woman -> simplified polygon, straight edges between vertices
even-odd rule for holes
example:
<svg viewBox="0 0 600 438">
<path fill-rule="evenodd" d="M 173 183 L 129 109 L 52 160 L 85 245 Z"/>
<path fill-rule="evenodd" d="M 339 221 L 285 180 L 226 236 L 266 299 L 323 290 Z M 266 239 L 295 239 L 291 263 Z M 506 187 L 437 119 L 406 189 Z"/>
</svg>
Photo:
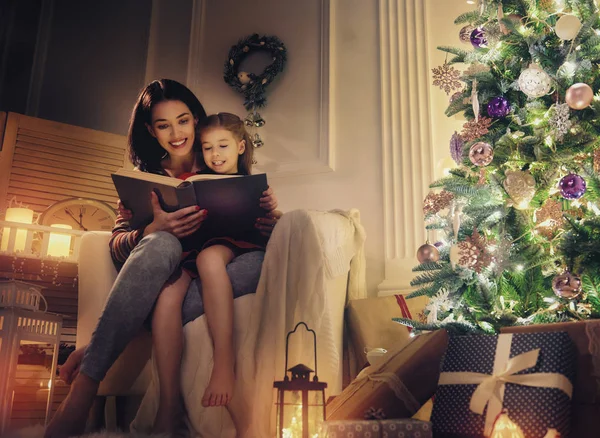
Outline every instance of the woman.
<svg viewBox="0 0 600 438">
<path fill-rule="evenodd" d="M 126 222 L 118 219 L 110 244 L 111 254 L 116 264 L 122 266 L 90 343 L 86 348 L 73 353 L 61 371 L 61 376 L 67 381 L 74 379 L 69 394 L 48 426 L 45 438 L 60 438 L 75 435 L 83 432 L 88 414 L 100 383 L 108 370 L 152 313 L 154 305 L 159 296 L 168 294 L 180 284 L 181 272 L 179 268 L 182 254 L 180 239 L 192 234 L 200 227 L 207 213 L 193 205 L 171 213 L 162 211 L 155 194 L 151 194 L 155 218 L 152 223 L 140 230 L 131 230 Z M 195 125 L 207 115 L 194 93 L 176 81 L 164 79 L 150 83 L 142 92 L 133 110 L 128 137 L 131 162 L 141 170 L 176 177 L 184 173 L 199 171 Z M 157 432 L 172 432 L 178 404 L 178 375 L 172 372 L 175 365 L 178 370 L 181 353 L 181 340 L 165 339 L 153 320 L 153 342 L 158 366 L 176 382 L 160 382 L 160 389 L 165 397 L 159 409 L 155 426 Z M 227 266 L 235 297 L 255 291 L 264 253 L 251 252 L 239 256 Z M 181 310 L 183 325 L 201 315 L 203 311 L 197 282 L 191 282 Z M 271 213 L 256 226 L 268 236 L 281 213 L 273 211 L 278 203 L 270 189 L 265 192 L 260 204 Z M 160 317 L 161 324 L 169 324 L 168 320 Z"/>
</svg>

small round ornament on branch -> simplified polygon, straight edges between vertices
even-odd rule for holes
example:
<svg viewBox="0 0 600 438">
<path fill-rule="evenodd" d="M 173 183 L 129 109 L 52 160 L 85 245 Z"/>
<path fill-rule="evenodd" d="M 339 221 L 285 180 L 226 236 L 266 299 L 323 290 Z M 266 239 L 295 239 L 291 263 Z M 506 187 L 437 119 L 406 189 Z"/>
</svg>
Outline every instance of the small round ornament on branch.
<svg viewBox="0 0 600 438">
<path fill-rule="evenodd" d="M 487 111 L 488 115 L 492 118 L 502 118 L 508 115 L 511 111 L 511 107 L 510 103 L 506 97 L 502 96 L 498 96 L 491 99 L 488 103 L 487 107 Z"/>
<path fill-rule="evenodd" d="M 538 98 L 548 94 L 550 91 L 552 83 L 550 76 L 535 64 L 530 64 L 528 68 L 522 71 L 518 80 L 518 84 L 521 91 L 531 98 Z"/>
<path fill-rule="evenodd" d="M 492 162 L 494 155 L 493 148 L 489 143 L 483 142 L 477 142 L 470 147 L 469 154 L 469 158 L 471 162 L 475 165 L 479 167 L 484 167 L 488 165 Z"/>
<path fill-rule="evenodd" d="M 554 29 L 556 34 L 561 40 L 568 41 L 572 40 L 576 38 L 582 26 L 581 22 L 576 16 L 569 14 L 565 14 L 560 17 L 557 21 Z"/>
<path fill-rule="evenodd" d="M 572 200 L 581 198 L 586 192 L 586 183 L 584 179 L 579 175 L 571 173 L 561 178 L 558 185 L 559 189 L 562 196 L 567 199 Z"/>
<path fill-rule="evenodd" d="M 554 277 L 552 281 L 552 288 L 554 292 L 558 297 L 571 300 L 577 298 L 581 294 L 582 290 L 582 283 L 580 277 L 576 276 L 572 274 L 567 270 L 561 274 Z"/>
<path fill-rule="evenodd" d="M 581 110 L 589 107 L 592 102 L 594 94 L 592 88 L 588 85 L 584 83 L 576 83 L 569 87 L 566 92 L 565 96 L 565 100 L 569 107 L 576 110 Z"/>
<path fill-rule="evenodd" d="M 471 33 L 470 37 L 470 41 L 473 47 L 477 49 L 478 48 L 486 48 L 488 44 L 488 39 L 485 31 L 483 27 L 479 27 L 474 29 Z"/>
<path fill-rule="evenodd" d="M 440 256 L 439 251 L 436 247 L 428 242 L 424 243 L 426 244 L 420 246 L 417 251 L 417 259 L 421 264 L 426 263 L 433 263 L 438 261 Z"/>
</svg>

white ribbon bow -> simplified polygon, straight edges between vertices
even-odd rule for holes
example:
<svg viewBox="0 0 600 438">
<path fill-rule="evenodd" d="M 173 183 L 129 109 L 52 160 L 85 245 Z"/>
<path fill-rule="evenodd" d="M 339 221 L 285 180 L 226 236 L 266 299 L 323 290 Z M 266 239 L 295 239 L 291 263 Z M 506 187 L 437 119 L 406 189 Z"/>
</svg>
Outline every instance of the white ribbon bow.
<svg viewBox="0 0 600 438">
<path fill-rule="evenodd" d="M 573 387 L 571 383 L 564 375 L 557 373 L 539 373 L 515 375 L 519 372 L 534 367 L 537 362 L 540 350 L 536 349 L 510 358 L 510 349 L 512 341 L 512 334 L 503 334 L 498 336 L 498 343 L 496 349 L 493 371 L 491 375 L 473 372 L 442 372 L 440 376 L 439 385 L 479 384 L 471 397 L 470 410 L 482 416 L 487 405 L 484 435 L 490 436 L 496 418 L 501 413 L 506 383 L 535 387 L 557 388 L 565 392 L 571 399 Z"/>
</svg>

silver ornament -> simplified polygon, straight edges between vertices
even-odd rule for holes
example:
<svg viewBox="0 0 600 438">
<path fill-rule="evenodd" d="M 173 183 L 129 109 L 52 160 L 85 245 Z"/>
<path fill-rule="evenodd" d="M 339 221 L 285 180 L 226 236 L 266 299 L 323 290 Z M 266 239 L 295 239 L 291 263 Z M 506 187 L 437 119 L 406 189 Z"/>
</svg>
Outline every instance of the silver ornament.
<svg viewBox="0 0 600 438">
<path fill-rule="evenodd" d="M 548 94 L 551 88 L 551 79 L 549 75 L 538 66 L 534 64 L 530 64 L 528 68 L 522 71 L 519 77 L 518 84 L 521 91 L 531 98 L 537 98 Z"/>
<path fill-rule="evenodd" d="M 264 143 L 259 134 L 257 132 L 252 138 L 252 144 L 254 148 L 259 148 L 263 146 L 264 144 Z"/>
</svg>

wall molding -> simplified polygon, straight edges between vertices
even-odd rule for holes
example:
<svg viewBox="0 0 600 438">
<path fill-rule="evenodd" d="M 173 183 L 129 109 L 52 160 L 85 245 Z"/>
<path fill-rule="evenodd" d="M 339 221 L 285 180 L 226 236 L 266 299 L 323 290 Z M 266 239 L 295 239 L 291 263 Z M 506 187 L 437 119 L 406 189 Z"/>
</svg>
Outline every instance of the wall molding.
<svg viewBox="0 0 600 438">
<path fill-rule="evenodd" d="M 384 233 L 385 279 L 378 287 L 380 296 L 395 290 L 402 291 L 410 290 L 410 281 L 413 276 L 411 268 L 417 264 L 415 256 L 417 248 L 426 241 L 422 208 L 422 201 L 426 195 L 433 176 L 433 154 L 430 135 L 429 72 L 427 61 L 427 40 L 425 7 L 422 0 L 379 0 L 382 140 Z"/>
<path fill-rule="evenodd" d="M 271 161 L 265 165 L 265 169 L 261 169 L 260 162 L 254 167 L 258 171 L 263 171 L 268 168 L 269 178 L 273 178 L 331 172 L 335 170 L 335 143 L 333 138 L 332 121 L 330 106 L 332 99 L 332 64 L 331 59 L 332 21 L 332 0 L 320 0 L 320 52 L 318 61 L 319 65 L 319 107 L 318 148 L 316 156 L 309 159 L 278 162 L 275 167 Z M 193 90 L 200 90 L 202 83 L 201 72 L 203 37 L 203 27 L 206 13 L 205 12 L 205 0 L 193 0 L 193 7 L 188 60 L 187 81 L 188 87 Z"/>
<path fill-rule="evenodd" d="M 193 0 L 192 14 L 191 19 L 190 35 L 187 70 L 187 86 L 194 91 L 200 89 L 200 69 L 202 41 L 202 31 L 204 23 L 205 11 L 205 4 L 204 0 Z"/>
</svg>

